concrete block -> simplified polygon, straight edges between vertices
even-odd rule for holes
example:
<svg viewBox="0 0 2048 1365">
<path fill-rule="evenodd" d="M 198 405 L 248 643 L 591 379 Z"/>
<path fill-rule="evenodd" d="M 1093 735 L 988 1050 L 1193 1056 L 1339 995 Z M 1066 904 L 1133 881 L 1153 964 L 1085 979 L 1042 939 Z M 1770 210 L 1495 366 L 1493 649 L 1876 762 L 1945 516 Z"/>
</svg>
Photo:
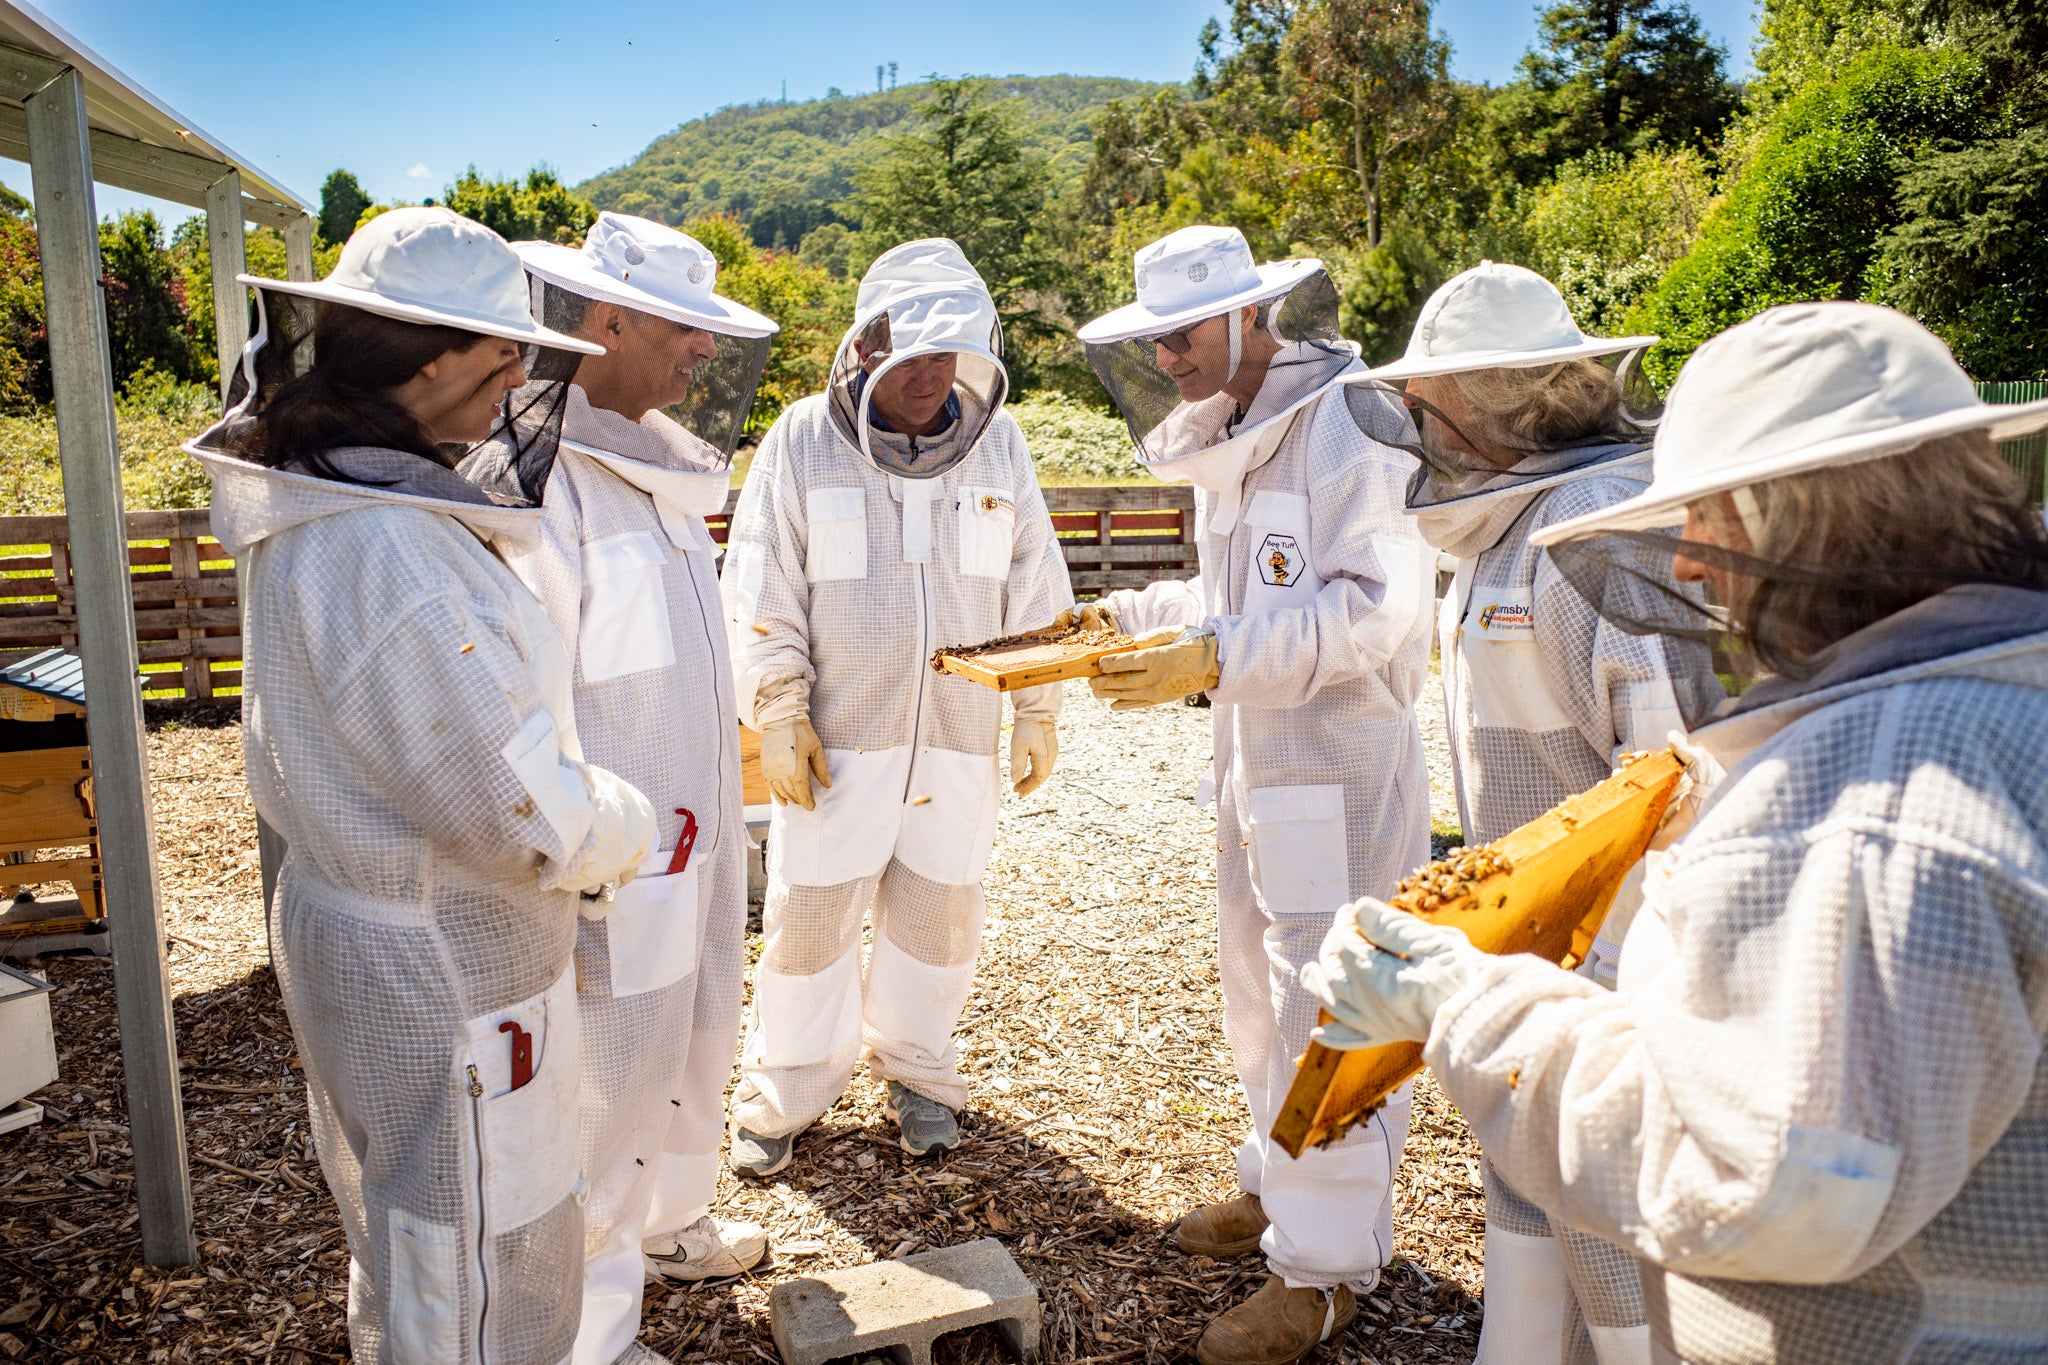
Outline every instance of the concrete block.
<svg viewBox="0 0 2048 1365">
<path fill-rule="evenodd" d="M 1011 1349 L 1024 1362 L 1038 1359 L 1041 1314 L 1036 1289 L 998 1240 L 985 1238 L 966 1244 L 786 1282 L 770 1291 L 772 1331 L 785 1365 L 811 1365 L 867 1353 L 885 1354 L 900 1365 L 930 1365 L 932 1344 L 939 1336 L 988 1323 L 997 1323 Z"/>
</svg>

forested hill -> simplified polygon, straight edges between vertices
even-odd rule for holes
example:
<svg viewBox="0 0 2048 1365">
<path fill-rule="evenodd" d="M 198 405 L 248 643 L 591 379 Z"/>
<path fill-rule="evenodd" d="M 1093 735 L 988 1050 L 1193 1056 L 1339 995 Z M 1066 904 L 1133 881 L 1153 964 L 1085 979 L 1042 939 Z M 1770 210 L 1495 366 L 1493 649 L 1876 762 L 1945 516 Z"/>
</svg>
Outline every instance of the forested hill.
<svg viewBox="0 0 2048 1365">
<path fill-rule="evenodd" d="M 630 163 L 598 175 L 577 188 L 597 206 L 679 223 L 707 213 L 729 211 L 745 220 L 759 246 L 796 246 L 810 229 L 845 217 L 836 210 L 852 191 L 854 173 L 883 135 L 910 121 L 929 87 L 921 83 L 881 92 L 792 103 L 770 102 L 726 108 L 687 123 L 652 143 Z M 1027 142 L 1051 154 L 1056 178 L 1078 177 L 1089 157 L 1091 116 L 1108 100 L 1140 98 L 1159 88 L 1158 84 L 1119 78 L 1057 75 L 1003 77 L 994 81 L 995 93 L 1016 95 L 1024 104 Z"/>
</svg>

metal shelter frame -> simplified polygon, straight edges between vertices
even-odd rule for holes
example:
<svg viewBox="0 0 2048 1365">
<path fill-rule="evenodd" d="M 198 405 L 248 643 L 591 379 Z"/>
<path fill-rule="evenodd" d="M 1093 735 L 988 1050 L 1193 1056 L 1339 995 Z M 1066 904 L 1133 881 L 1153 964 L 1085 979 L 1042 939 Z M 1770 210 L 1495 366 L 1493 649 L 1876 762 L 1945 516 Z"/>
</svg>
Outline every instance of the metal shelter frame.
<svg viewBox="0 0 2048 1365">
<path fill-rule="evenodd" d="M 15 0 L 0 0 L 0 155 L 29 164 L 42 270 L 61 469 L 77 599 L 78 641 L 89 705 L 87 717 L 143 1256 L 153 1266 L 188 1265 L 198 1258 L 166 958 L 130 580 L 94 187 L 96 181 L 206 211 L 220 367 L 224 386 L 247 339 L 247 293 L 234 277 L 245 268 L 245 222 L 283 229 L 290 279 L 312 278 L 312 224 L 307 203 L 198 130 L 34 9 Z"/>
</svg>

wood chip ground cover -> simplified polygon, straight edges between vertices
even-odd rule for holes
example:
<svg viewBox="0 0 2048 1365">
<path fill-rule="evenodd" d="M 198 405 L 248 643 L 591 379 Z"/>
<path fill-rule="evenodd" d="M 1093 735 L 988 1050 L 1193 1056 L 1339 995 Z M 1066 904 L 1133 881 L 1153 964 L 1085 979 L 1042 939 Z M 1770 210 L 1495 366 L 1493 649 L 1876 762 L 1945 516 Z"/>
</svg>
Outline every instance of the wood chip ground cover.
<svg viewBox="0 0 2048 1365">
<path fill-rule="evenodd" d="M 960 1040 L 971 1096 L 963 1149 L 937 1162 L 913 1162 L 898 1150 L 866 1074 L 799 1145 L 794 1165 L 765 1186 L 723 1180 L 723 1209 L 769 1227 L 772 1259 L 751 1276 L 692 1289 L 649 1287 L 644 1340 L 680 1361 L 773 1361 L 767 1290 L 789 1276 L 995 1235 L 1041 1288 L 1048 1361 L 1184 1361 L 1207 1320 L 1255 1288 L 1264 1269 L 1257 1256 L 1220 1261 L 1182 1256 L 1171 1243 L 1172 1222 L 1191 1205 L 1230 1195 L 1244 1104 L 1222 1038 L 1214 946 L 1213 813 L 1190 799 L 1209 761 L 1209 711 L 1176 706 L 1112 716 L 1077 683 L 1068 688 L 1058 772 L 1030 798 L 1008 797 L 988 877 L 988 937 Z M 346 1247 L 307 1138 L 304 1096 L 266 951 L 252 813 L 243 782 L 239 731 L 231 716 L 153 727 L 151 757 L 201 1262 L 169 1272 L 140 1265 L 110 971 L 101 960 L 48 958 L 63 1076 L 41 1095 L 46 1121 L 0 1139 L 0 1362 L 320 1361 L 345 1359 Z M 1477 1338 L 1482 1215 L 1477 1151 L 1460 1119 L 1424 1075 L 1396 1191 L 1397 1262 L 1343 1337 L 1312 1358 L 1324 1362 L 1469 1361 Z M 989 1333 L 942 1340 L 945 1363 L 1004 1359 Z M 1436 808 L 1449 806 L 1440 716 L 1426 716 Z"/>
</svg>

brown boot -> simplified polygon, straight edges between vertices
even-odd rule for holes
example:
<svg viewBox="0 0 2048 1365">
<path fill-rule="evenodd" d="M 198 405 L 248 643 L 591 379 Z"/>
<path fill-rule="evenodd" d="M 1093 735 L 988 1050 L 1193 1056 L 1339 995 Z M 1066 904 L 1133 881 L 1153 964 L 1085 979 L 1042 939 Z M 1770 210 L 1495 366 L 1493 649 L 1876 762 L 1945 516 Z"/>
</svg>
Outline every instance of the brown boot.
<svg viewBox="0 0 2048 1365">
<path fill-rule="evenodd" d="M 1356 1315 L 1356 1299 L 1350 1288 L 1341 1285 L 1327 1291 L 1308 1287 L 1289 1289 L 1281 1277 L 1273 1274 L 1253 1296 L 1213 1321 L 1202 1335 L 1195 1352 L 1200 1365 L 1290 1365 L 1344 1330 Z"/>
<path fill-rule="evenodd" d="M 1269 1222 L 1258 1197 L 1248 1193 L 1192 1211 L 1182 1218 L 1176 1228 L 1176 1243 L 1184 1253 L 1218 1258 L 1247 1254 L 1257 1249 L 1262 1235 Z"/>
</svg>

